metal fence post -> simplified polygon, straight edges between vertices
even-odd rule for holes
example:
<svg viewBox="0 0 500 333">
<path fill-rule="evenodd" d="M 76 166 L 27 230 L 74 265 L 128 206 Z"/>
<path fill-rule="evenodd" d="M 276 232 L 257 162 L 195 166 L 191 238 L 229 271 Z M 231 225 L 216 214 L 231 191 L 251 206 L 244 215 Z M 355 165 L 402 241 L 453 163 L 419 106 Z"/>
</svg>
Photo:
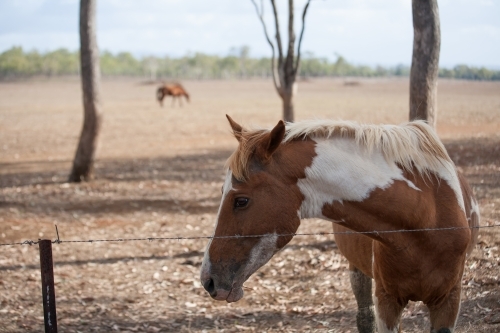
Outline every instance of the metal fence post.
<svg viewBox="0 0 500 333">
<path fill-rule="evenodd" d="M 45 333 L 57 333 L 57 326 L 56 305 L 54 283 L 53 267 L 52 248 L 52 240 L 39 240 L 40 265 L 41 271 L 42 293 L 45 329 Z"/>
</svg>

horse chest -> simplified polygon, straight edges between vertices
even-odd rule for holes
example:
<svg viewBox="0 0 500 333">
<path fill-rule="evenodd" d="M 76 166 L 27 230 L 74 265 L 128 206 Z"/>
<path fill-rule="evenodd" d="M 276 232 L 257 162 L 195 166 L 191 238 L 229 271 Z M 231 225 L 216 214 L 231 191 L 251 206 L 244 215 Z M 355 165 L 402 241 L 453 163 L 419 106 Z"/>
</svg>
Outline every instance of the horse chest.
<svg viewBox="0 0 500 333">
<path fill-rule="evenodd" d="M 408 248 L 399 252 L 375 242 L 374 246 L 373 261 L 373 275 L 377 288 L 382 288 L 388 294 L 405 301 L 422 301 L 427 304 L 447 294 L 450 290 L 461 278 L 463 271 L 463 263 L 465 259 L 465 255 L 449 256 L 443 255 L 438 251 L 424 251 L 420 249 Z"/>
</svg>

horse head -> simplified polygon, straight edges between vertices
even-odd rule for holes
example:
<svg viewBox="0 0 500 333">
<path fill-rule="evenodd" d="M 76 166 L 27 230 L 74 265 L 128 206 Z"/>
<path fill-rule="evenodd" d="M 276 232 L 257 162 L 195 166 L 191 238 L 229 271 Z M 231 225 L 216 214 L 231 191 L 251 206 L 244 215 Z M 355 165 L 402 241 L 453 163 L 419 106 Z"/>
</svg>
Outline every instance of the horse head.
<svg viewBox="0 0 500 333">
<path fill-rule="evenodd" d="M 164 87 L 162 86 L 157 89 L 156 95 L 157 99 L 161 106 L 163 106 L 163 99 L 165 94 L 164 91 Z"/>
<path fill-rule="evenodd" d="M 243 283 L 256 271 L 271 259 L 273 255 L 286 245 L 292 238 L 300 223 L 300 208 L 303 196 L 296 184 L 298 179 L 305 177 L 304 170 L 312 161 L 313 155 L 307 156 L 306 151 L 314 151 L 313 141 L 301 140 L 295 142 L 296 146 L 292 149 L 292 143 L 282 143 L 286 131 L 285 124 L 281 121 L 271 130 L 247 131 L 227 116 L 235 137 L 239 142 L 239 146 L 227 162 L 228 169 L 222 191 L 222 198 L 218 213 L 214 236 L 208 244 L 201 268 L 201 283 L 214 299 L 235 302 L 243 297 Z"/>
</svg>

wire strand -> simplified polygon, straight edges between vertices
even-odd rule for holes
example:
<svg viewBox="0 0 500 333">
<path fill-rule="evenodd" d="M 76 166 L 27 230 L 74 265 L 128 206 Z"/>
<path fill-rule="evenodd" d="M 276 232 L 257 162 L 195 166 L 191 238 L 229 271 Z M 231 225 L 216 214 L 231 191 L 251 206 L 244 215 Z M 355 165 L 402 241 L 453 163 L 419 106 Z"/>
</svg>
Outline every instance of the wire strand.
<svg viewBox="0 0 500 333">
<path fill-rule="evenodd" d="M 75 240 L 61 240 L 56 225 L 57 235 L 57 239 L 52 241 L 52 243 L 60 244 L 65 243 L 87 243 L 110 242 L 148 241 L 150 242 L 154 241 L 189 240 L 214 239 L 226 239 L 249 238 L 256 238 L 269 237 L 271 234 L 247 235 L 214 236 L 185 236 L 134 238 L 99 239 Z M 468 227 L 451 227 L 433 228 L 411 229 L 387 230 L 378 230 L 359 232 L 355 231 L 333 232 L 303 233 L 272 234 L 274 236 L 280 237 L 313 236 L 320 236 L 341 234 L 346 235 L 365 234 L 379 234 L 400 233 L 419 232 L 442 231 L 473 229 L 478 229 L 500 227 L 500 223 L 491 225 Z M 30 245 L 36 245 L 40 241 L 26 240 L 22 242 L 5 243 L 0 244 L 0 246 Z"/>
</svg>

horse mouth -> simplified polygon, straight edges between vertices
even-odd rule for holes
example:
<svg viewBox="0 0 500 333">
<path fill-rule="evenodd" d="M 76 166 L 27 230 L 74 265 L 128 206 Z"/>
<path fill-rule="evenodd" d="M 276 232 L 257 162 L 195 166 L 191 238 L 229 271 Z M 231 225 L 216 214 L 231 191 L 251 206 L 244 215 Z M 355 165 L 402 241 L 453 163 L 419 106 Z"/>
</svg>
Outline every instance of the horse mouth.
<svg viewBox="0 0 500 333">
<path fill-rule="evenodd" d="M 237 302 L 238 301 L 242 298 L 243 298 L 244 294 L 243 288 L 240 286 L 238 287 L 233 287 L 229 293 L 226 299 L 226 302 L 229 303 Z"/>
<path fill-rule="evenodd" d="M 205 288 L 213 299 L 219 301 L 226 301 L 227 303 L 231 303 L 239 301 L 244 296 L 244 292 L 242 287 L 241 285 L 233 284 L 233 286 L 229 289 L 220 288 L 218 289 L 212 289 L 209 287 L 205 287 Z"/>
<path fill-rule="evenodd" d="M 252 275 L 250 274 L 244 274 L 237 276 L 233 281 L 232 287 L 229 292 L 229 293 L 225 299 L 227 303 L 231 303 L 236 302 L 243 298 L 244 294 L 243 287 L 243 283 Z"/>
</svg>

